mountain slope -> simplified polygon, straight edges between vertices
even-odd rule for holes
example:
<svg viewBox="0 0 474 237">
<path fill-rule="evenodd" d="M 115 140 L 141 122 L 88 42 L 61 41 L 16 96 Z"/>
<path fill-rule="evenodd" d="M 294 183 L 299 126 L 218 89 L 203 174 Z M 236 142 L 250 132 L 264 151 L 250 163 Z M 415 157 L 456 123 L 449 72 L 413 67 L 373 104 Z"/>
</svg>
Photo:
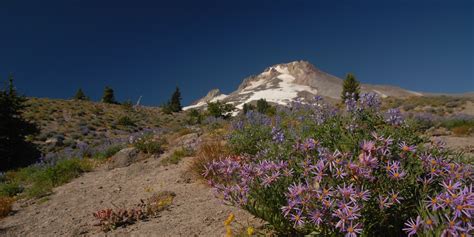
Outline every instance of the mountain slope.
<svg viewBox="0 0 474 237">
<path fill-rule="evenodd" d="M 212 90 L 205 96 L 184 109 L 196 108 L 204 106 L 210 101 L 213 102 L 219 100 L 229 103 L 233 103 L 237 108 L 241 109 L 244 103 L 248 103 L 262 98 L 277 104 L 285 105 L 297 99 L 307 100 L 317 95 L 334 99 L 339 99 L 342 89 L 343 80 L 320 70 L 310 63 L 306 61 L 295 61 L 288 63 L 275 65 L 267 68 L 259 75 L 251 76 L 245 79 L 236 90 L 228 95 L 223 94 L 217 89 Z M 361 87 L 362 92 L 374 92 L 383 97 L 399 97 L 420 96 L 423 94 L 402 89 L 394 86 L 376 85 L 362 84 Z"/>
</svg>

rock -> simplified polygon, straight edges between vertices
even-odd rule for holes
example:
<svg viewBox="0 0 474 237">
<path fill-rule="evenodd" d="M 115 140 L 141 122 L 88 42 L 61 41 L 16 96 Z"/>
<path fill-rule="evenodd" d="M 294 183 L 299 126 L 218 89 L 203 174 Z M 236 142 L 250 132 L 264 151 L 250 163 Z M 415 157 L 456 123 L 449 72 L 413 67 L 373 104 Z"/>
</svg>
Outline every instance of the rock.
<svg viewBox="0 0 474 237">
<path fill-rule="evenodd" d="M 51 138 L 50 138 L 45 141 L 46 144 L 54 146 L 62 146 L 64 141 L 64 137 L 62 136 L 56 136 Z"/>
<path fill-rule="evenodd" d="M 139 157 L 139 151 L 135 148 L 131 147 L 133 148 L 125 148 L 116 153 L 114 156 L 112 156 L 108 166 L 109 169 L 119 168 L 126 167 L 133 163 L 137 161 Z"/>
<path fill-rule="evenodd" d="M 201 139 L 198 133 L 192 133 L 179 137 L 181 138 L 178 138 L 177 146 L 184 147 L 189 149 L 196 150 L 201 141 Z"/>
<path fill-rule="evenodd" d="M 450 131 L 443 127 L 439 128 L 431 128 L 427 130 L 427 133 L 431 135 L 432 136 L 445 136 L 450 135 Z"/>
</svg>

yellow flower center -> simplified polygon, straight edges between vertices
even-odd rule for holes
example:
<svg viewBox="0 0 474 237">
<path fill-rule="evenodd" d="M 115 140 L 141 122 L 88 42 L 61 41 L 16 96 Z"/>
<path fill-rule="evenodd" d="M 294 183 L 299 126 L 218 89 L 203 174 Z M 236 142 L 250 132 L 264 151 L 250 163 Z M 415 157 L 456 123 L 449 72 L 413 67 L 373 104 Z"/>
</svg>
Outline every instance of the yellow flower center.
<svg viewBox="0 0 474 237">
<path fill-rule="evenodd" d="M 253 235 L 254 231 L 254 228 L 252 227 L 248 227 L 247 229 L 247 233 L 249 236 Z"/>
</svg>

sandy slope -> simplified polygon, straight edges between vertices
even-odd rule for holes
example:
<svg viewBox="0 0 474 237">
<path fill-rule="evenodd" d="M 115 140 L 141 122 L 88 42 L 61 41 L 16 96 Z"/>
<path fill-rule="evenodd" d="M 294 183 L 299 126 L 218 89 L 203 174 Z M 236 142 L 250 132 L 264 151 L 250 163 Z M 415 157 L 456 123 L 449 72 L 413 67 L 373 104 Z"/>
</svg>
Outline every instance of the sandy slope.
<svg viewBox="0 0 474 237">
<path fill-rule="evenodd" d="M 192 158 L 187 158 L 179 164 L 165 167 L 159 166 L 159 160 L 151 158 L 125 168 L 121 168 L 110 171 L 100 170 L 88 173 L 63 186 L 56 188 L 48 201 L 23 208 L 16 207 L 17 213 L 0 221 L 0 236 L 73 236 L 84 235 L 89 236 L 104 235 L 97 227 L 93 226 L 95 220 L 91 213 L 99 209 L 121 205 L 130 206 L 151 195 L 150 188 L 154 191 L 172 191 L 176 193 L 174 202 L 170 209 L 163 212 L 160 217 L 152 219 L 146 222 L 140 222 L 125 228 L 120 228 L 106 234 L 110 236 L 221 236 L 225 233 L 223 222 L 232 211 L 239 222 L 257 224 L 257 220 L 253 219 L 250 214 L 236 208 L 222 205 L 220 201 L 214 197 L 211 190 L 205 185 L 186 177 L 186 166 Z"/>
</svg>

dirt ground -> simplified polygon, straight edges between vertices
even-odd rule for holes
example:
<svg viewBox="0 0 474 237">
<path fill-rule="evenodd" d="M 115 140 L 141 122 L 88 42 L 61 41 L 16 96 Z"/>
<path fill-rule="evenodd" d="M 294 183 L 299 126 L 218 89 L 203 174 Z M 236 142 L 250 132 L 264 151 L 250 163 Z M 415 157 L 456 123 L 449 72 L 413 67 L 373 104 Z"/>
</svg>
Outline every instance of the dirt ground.
<svg viewBox="0 0 474 237">
<path fill-rule="evenodd" d="M 246 212 L 237 208 L 223 205 L 219 199 L 215 198 L 210 188 L 201 181 L 197 181 L 190 176 L 186 169 L 193 157 L 186 157 L 178 165 L 160 166 L 160 158 L 150 158 L 131 165 L 127 167 L 108 170 L 101 168 L 93 172 L 87 173 L 69 183 L 54 189 L 54 193 L 45 200 L 21 207 L 17 202 L 14 209 L 14 214 L 0 221 L 0 236 L 224 236 L 225 230 L 223 223 L 230 213 L 234 213 L 238 222 L 256 227 L 263 224 Z M 98 227 L 93 225 L 96 221 L 92 213 L 101 209 L 119 207 L 130 207 L 151 196 L 153 192 L 171 191 L 177 194 L 169 210 L 164 210 L 158 218 L 153 218 L 147 221 L 141 221 L 129 226 L 104 233 Z M 465 150 L 467 154 L 474 155 L 474 137 L 438 137 L 447 142 L 449 147 Z"/>
<path fill-rule="evenodd" d="M 103 169 L 85 174 L 69 183 L 55 189 L 53 194 L 49 196 L 47 201 L 30 205 L 22 208 L 17 204 L 15 208 L 16 213 L 0 221 L 0 236 L 221 236 L 225 235 L 224 221 L 231 212 L 235 214 L 237 222 L 249 224 L 256 227 L 260 222 L 244 211 L 237 208 L 223 205 L 220 200 L 214 197 L 211 189 L 200 181 L 193 180 L 187 175 L 186 168 L 192 158 L 188 157 L 178 164 L 164 167 L 159 165 L 159 159 L 151 158 L 124 168 L 120 168 L 109 171 Z M 153 218 L 148 221 L 138 222 L 125 228 L 119 228 L 104 234 L 99 227 L 93 225 L 95 221 L 92 213 L 100 209 L 128 206 L 138 203 L 140 199 L 144 199 L 159 191 L 171 191 L 177 193 L 172 205 L 168 210 L 163 211 L 158 218 Z"/>
</svg>

